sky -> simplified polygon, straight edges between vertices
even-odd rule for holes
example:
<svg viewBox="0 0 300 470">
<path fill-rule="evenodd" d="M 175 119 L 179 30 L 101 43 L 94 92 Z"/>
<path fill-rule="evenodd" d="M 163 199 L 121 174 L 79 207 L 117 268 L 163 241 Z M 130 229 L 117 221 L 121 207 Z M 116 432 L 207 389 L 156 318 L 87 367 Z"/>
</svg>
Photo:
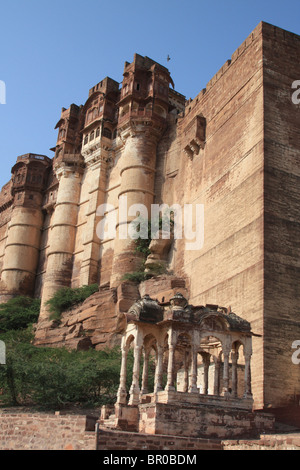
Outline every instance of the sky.
<svg viewBox="0 0 300 470">
<path fill-rule="evenodd" d="M 57 132 L 54 128 L 59 119 L 62 107 L 68 108 L 72 103 L 79 105 L 85 103 L 90 88 L 107 76 L 122 82 L 125 61 L 132 62 L 135 53 L 147 56 L 165 66 L 170 70 L 177 91 L 189 98 L 194 98 L 260 22 L 264 21 L 300 35 L 299 10 L 300 0 L 148 0 L 47 0 L 1 0 L 0 5 L 0 153 L 1 162 L 0 188 L 11 178 L 11 168 L 19 155 L 30 153 L 42 154 L 52 158 L 54 153 L 50 149 L 56 145 Z M 172 60 L 167 61 L 168 54 Z"/>
</svg>

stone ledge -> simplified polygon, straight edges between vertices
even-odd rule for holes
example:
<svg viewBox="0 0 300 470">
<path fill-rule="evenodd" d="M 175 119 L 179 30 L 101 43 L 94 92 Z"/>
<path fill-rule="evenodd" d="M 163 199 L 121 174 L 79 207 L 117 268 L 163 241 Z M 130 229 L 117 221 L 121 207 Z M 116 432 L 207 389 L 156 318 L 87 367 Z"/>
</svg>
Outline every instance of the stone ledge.
<svg viewBox="0 0 300 470">
<path fill-rule="evenodd" d="M 236 440 L 223 440 L 222 445 L 224 450 L 300 450 L 300 433 L 286 434 L 288 435 L 281 434 L 277 434 L 261 435 L 259 439 L 254 440 L 250 439 Z"/>
<path fill-rule="evenodd" d="M 149 434 L 130 432 L 115 430 L 109 430 L 100 426 L 98 436 L 98 450 L 194 450 L 222 450 L 222 445 L 220 440 L 214 439 L 201 439 L 185 437 L 181 437 L 170 435 L 163 435 L 157 434 L 153 435 Z"/>
</svg>

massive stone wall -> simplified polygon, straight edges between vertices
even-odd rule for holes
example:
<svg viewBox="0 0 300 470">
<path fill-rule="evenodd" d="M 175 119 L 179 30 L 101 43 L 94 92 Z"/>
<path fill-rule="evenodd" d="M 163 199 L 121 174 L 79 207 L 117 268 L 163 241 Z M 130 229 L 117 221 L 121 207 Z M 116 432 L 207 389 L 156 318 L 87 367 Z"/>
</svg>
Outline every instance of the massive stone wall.
<svg viewBox="0 0 300 470">
<path fill-rule="evenodd" d="M 300 280 L 300 269 L 299 265 L 300 253 L 299 241 L 300 229 L 300 196 L 299 192 L 300 182 L 300 106 L 292 102 L 292 83 L 300 77 L 299 55 L 300 51 L 300 37 L 269 25 L 263 25 L 264 91 L 264 312 L 264 384 L 265 402 L 281 404 L 288 397 L 298 403 L 300 396 L 300 366 L 292 362 L 292 343 L 300 338 L 299 290 Z"/>
<path fill-rule="evenodd" d="M 256 335 L 253 340 L 252 387 L 257 408 L 266 405 L 280 406 L 284 402 L 297 400 L 299 393 L 299 366 L 292 364 L 292 343 L 299 338 L 299 275 L 298 254 L 299 224 L 299 106 L 291 102 L 291 85 L 300 75 L 299 64 L 299 37 L 262 22 L 238 49 L 194 100 L 187 103 L 185 116 L 178 120 L 177 135 L 172 141 L 173 130 L 169 135 L 171 143 L 164 154 L 165 176 L 160 199 L 168 203 L 204 203 L 204 244 L 202 250 L 186 251 L 184 239 L 176 242 L 171 263 L 177 274 L 189 280 L 191 302 L 202 304 L 212 302 L 231 307 L 250 322 Z M 186 144 L 186 131 L 196 116 L 203 116 L 206 120 L 206 136 L 203 148 L 189 158 L 183 151 Z"/>
<path fill-rule="evenodd" d="M 171 178 L 167 178 L 163 190 L 162 199 L 171 205 L 175 201 L 180 204 L 190 203 L 204 205 L 204 244 L 202 249 L 187 251 L 185 247 L 185 240 L 178 240 L 174 252 L 174 260 L 175 272 L 190 280 L 190 302 L 194 304 L 214 303 L 231 307 L 250 322 L 255 333 L 259 334 L 263 333 L 263 170 L 263 70 L 261 25 L 252 34 L 207 86 L 186 108 L 186 114 L 178 123 L 178 139 L 181 143 L 181 153 L 166 153 L 166 168 L 177 168 L 177 174 Z M 191 159 L 182 151 L 185 144 L 185 130 L 197 115 L 203 115 L 206 120 L 206 135 L 204 147 Z M 262 372 L 263 358 L 262 339 L 254 337 L 253 346 L 253 392 L 257 403 L 263 403 L 262 386 L 263 379 Z"/>
<path fill-rule="evenodd" d="M 35 278 L 35 296 L 42 297 L 43 305 L 36 338 L 38 344 L 61 344 L 68 338 L 76 345 L 80 344 L 80 332 L 88 325 L 94 347 L 103 347 L 107 338 L 111 341 L 121 314 L 136 299 L 120 281 L 124 272 L 134 271 L 140 262 L 132 244 L 109 237 L 101 241 L 96 230 L 101 217 L 96 212 L 100 204 L 108 203 L 118 215 L 120 195 L 128 195 L 129 203 L 144 202 L 148 208 L 152 203 L 204 205 L 204 245 L 187 251 L 184 238 L 174 242 L 167 261 L 169 271 L 184 281 L 185 293 L 193 305 L 217 304 L 229 307 L 251 323 L 253 333 L 252 388 L 256 408 L 268 405 L 279 406 L 299 396 L 299 368 L 291 362 L 291 343 L 300 338 L 298 242 L 299 236 L 299 106 L 291 102 L 291 83 L 300 78 L 299 61 L 300 37 L 261 22 L 195 99 L 184 102 L 185 98 L 169 86 L 172 81 L 168 70 L 150 59 L 135 55 L 133 63 L 125 63 L 122 87 L 112 79 L 106 78 L 93 87 L 84 106 L 71 105 L 69 109 L 63 108 L 57 127 L 58 137 L 48 179 L 41 191 L 43 198 L 39 203 L 39 213 L 43 214 L 39 245 L 31 247 L 39 256 L 35 267 L 29 269 Z M 66 285 L 74 287 L 97 282 L 101 290 L 99 298 L 106 298 L 105 307 L 90 315 L 90 305 L 73 313 L 73 319 L 67 313 L 58 330 L 49 320 L 45 302 L 59 287 Z M 0 270 L 12 243 L 20 248 L 23 240 L 11 241 L 9 237 L 12 215 L 17 205 L 23 203 L 10 191 L 15 183 L 14 177 L 2 190 L 0 196 Z M 143 292 L 164 300 L 175 291 L 166 277 L 156 283 L 145 283 L 136 290 L 137 297 Z M 16 294 L 18 289 L 13 285 L 7 292 L 2 271 L 0 295 Z M 29 197 L 33 187 L 25 187 L 24 196 Z M 26 210 L 30 219 L 30 203 Z"/>
</svg>

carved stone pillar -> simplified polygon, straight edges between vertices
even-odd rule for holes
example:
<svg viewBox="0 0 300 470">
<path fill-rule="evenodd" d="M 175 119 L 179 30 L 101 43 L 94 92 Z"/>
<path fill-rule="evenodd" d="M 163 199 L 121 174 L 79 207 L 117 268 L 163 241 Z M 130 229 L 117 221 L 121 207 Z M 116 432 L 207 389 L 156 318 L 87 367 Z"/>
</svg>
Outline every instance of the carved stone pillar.
<svg viewBox="0 0 300 470">
<path fill-rule="evenodd" d="M 214 357 L 214 363 L 215 367 L 214 376 L 214 395 L 215 395 L 219 396 L 220 390 L 219 391 L 220 381 L 220 365 L 221 367 L 220 359 L 216 357 Z"/>
<path fill-rule="evenodd" d="M 135 405 L 139 404 L 140 400 L 139 374 L 140 370 L 140 360 L 141 356 L 142 346 L 138 344 L 136 344 L 134 348 L 134 362 L 133 369 L 132 386 L 131 384 L 130 392 L 129 405 Z"/>
<path fill-rule="evenodd" d="M 144 357 L 143 368 L 142 381 L 141 394 L 147 394 L 148 392 L 148 377 L 149 361 L 150 349 L 144 349 L 143 356 Z"/>
<path fill-rule="evenodd" d="M 163 346 L 158 346 L 157 349 L 157 359 L 156 364 L 155 375 L 154 392 L 156 393 L 162 390 L 163 389 L 162 385 L 163 369 L 163 354 L 164 350 Z"/>
<path fill-rule="evenodd" d="M 117 396 L 117 404 L 126 404 L 127 394 L 126 388 L 127 370 L 127 364 L 128 350 L 127 348 L 123 346 L 122 349 L 122 358 L 121 365 L 120 378 L 120 382 L 118 391 Z"/>
<path fill-rule="evenodd" d="M 174 364 L 176 343 L 176 339 L 173 331 L 171 330 L 169 335 L 168 342 L 169 351 L 168 362 L 167 379 L 167 383 L 165 389 L 167 391 L 173 391 L 175 390 L 174 383 Z"/>
<path fill-rule="evenodd" d="M 251 383 L 251 370 L 250 366 L 251 364 L 251 355 L 250 353 L 246 353 L 245 356 L 245 390 L 244 397 L 247 398 L 252 398 Z"/>
<path fill-rule="evenodd" d="M 197 382 L 197 353 L 198 355 L 197 349 L 195 345 L 192 345 L 192 349 L 191 354 L 192 355 L 191 372 L 190 380 L 189 393 L 198 393 Z"/>
<path fill-rule="evenodd" d="M 237 397 L 237 391 L 238 381 L 237 370 L 238 352 L 232 352 L 231 356 L 232 366 L 232 395 L 233 397 Z"/>
<path fill-rule="evenodd" d="M 188 392 L 189 382 L 189 355 L 188 351 L 185 351 L 184 356 L 184 379 L 183 392 L 187 393 Z"/>
<path fill-rule="evenodd" d="M 223 350 L 224 361 L 223 366 L 223 392 L 224 396 L 228 396 L 229 394 L 229 356 L 230 352 L 227 350 Z"/>
</svg>

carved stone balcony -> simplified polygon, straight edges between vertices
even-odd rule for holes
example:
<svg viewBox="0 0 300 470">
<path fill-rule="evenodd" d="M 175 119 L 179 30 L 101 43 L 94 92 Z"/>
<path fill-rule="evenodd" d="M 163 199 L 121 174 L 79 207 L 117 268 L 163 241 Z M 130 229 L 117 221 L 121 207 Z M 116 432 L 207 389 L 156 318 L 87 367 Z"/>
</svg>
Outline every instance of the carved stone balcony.
<svg viewBox="0 0 300 470">
<path fill-rule="evenodd" d="M 206 137 L 206 119 L 201 115 L 195 116 L 183 130 L 183 137 L 182 141 L 183 145 L 183 151 L 187 154 L 190 159 L 193 159 L 195 155 L 198 155 L 200 150 L 204 148 Z"/>
</svg>

